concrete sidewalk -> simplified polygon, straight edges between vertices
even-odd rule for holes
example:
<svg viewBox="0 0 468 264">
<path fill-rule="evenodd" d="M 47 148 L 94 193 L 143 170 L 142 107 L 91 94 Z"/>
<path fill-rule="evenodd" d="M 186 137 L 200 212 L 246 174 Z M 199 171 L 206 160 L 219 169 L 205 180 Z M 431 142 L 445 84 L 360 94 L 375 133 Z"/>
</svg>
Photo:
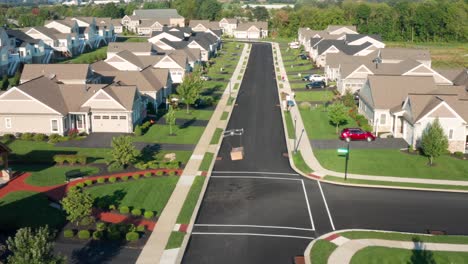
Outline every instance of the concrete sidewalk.
<svg viewBox="0 0 468 264">
<path fill-rule="evenodd" d="M 169 250 L 165 253 L 165 248 L 171 234 L 176 224 L 177 218 L 195 178 L 199 173 L 199 168 L 205 153 L 210 149 L 210 141 L 215 131 L 218 126 L 231 94 L 230 88 L 228 84 L 208 124 L 182 174 L 175 188 L 158 221 L 154 230 L 138 258 L 136 263 L 142 264 L 157 263 L 176 263 L 180 254 L 177 250 Z M 248 45 L 245 45 L 235 70 L 230 80 L 232 89 L 238 83 L 242 81 L 237 78 L 241 71 L 244 60 L 248 59 Z"/>
<path fill-rule="evenodd" d="M 403 177 L 381 176 L 369 175 L 351 174 L 347 174 L 348 179 L 353 179 L 379 181 L 424 184 L 444 185 L 461 186 L 468 186 L 468 181 L 442 180 L 433 179 L 411 178 Z M 314 171 L 312 175 L 321 178 L 322 178 L 328 175 L 337 177 L 344 178 L 344 173 L 328 170 L 323 168 L 315 156 L 307 134 L 308 133 L 304 132 L 297 148 L 301 153 L 306 164 Z M 284 76 L 285 80 L 282 82 L 278 82 L 283 84 L 283 88 L 278 91 L 291 94 L 292 90 L 290 86 L 287 73 L 285 69 L 281 54 L 281 51 L 278 43 L 272 43 L 274 49 L 277 53 L 279 58 L 275 58 L 278 63 L 279 70 L 278 76 Z M 296 130 L 300 134 L 303 129 L 305 130 L 304 124 L 297 105 L 290 108 L 290 111 L 292 119 L 296 118 Z M 294 139 L 289 139 L 287 133 L 287 129 L 285 129 L 286 137 L 288 141 L 288 146 L 290 150 L 294 149 Z M 282 110 L 285 110 L 282 104 Z"/>
</svg>

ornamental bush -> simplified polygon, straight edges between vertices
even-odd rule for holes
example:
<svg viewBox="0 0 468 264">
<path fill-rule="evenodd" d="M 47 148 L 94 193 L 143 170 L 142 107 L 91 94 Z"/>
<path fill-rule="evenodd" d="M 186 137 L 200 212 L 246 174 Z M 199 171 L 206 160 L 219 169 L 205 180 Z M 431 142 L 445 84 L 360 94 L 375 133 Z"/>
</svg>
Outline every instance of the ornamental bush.
<svg viewBox="0 0 468 264">
<path fill-rule="evenodd" d="M 454 151 L 454 156 L 458 158 L 463 158 L 464 154 L 463 152 L 457 151 L 455 153 Z"/>
<path fill-rule="evenodd" d="M 132 177 L 134 180 L 138 180 L 140 177 L 140 175 L 139 174 L 136 174 L 132 175 Z"/>
<path fill-rule="evenodd" d="M 122 214 L 128 214 L 129 212 L 129 207 L 127 206 L 120 206 L 119 208 L 119 212 Z"/>
<path fill-rule="evenodd" d="M 110 183 L 115 183 L 117 179 L 115 178 L 117 177 L 111 176 L 113 177 L 109 177 L 108 180 Z"/>
<path fill-rule="evenodd" d="M 128 181 L 129 177 L 128 176 L 124 176 L 120 178 L 122 179 L 120 180 L 124 181 Z"/>
<path fill-rule="evenodd" d="M 168 175 L 171 176 L 177 175 L 176 174 L 176 172 L 174 171 L 169 171 Z"/>
<path fill-rule="evenodd" d="M 60 135 L 56 134 L 51 134 L 49 137 L 49 142 L 52 143 L 56 143 L 60 141 L 62 137 Z"/>
<path fill-rule="evenodd" d="M 97 179 L 97 183 L 101 183 L 101 184 L 105 182 L 105 178 L 102 177 Z"/>
<path fill-rule="evenodd" d="M 146 172 L 145 174 L 144 172 L 144 177 L 147 178 L 151 177 L 152 175 L 152 173 L 150 172 Z"/>
<path fill-rule="evenodd" d="M 76 185 L 77 187 L 82 188 L 83 188 L 85 184 L 82 182 L 78 182 Z"/>
<path fill-rule="evenodd" d="M 80 230 L 78 233 L 78 237 L 81 239 L 89 239 L 90 237 L 90 232 L 87 230 Z"/>
<path fill-rule="evenodd" d="M 92 235 L 93 240 L 99 240 L 103 238 L 103 232 L 101 231 L 94 231 Z"/>
<path fill-rule="evenodd" d="M 126 240 L 129 241 L 135 241 L 139 239 L 139 234 L 136 232 L 128 232 L 126 235 Z"/>
<path fill-rule="evenodd" d="M 74 235 L 74 231 L 70 229 L 66 229 L 68 230 L 64 230 L 63 234 L 65 238 L 72 238 Z"/>
<path fill-rule="evenodd" d="M 12 134 L 5 134 L 1 137 L 5 140 L 10 141 L 15 139 L 15 136 Z"/>
<path fill-rule="evenodd" d="M 37 142 L 41 142 L 46 140 L 47 136 L 45 134 L 39 133 L 37 135 L 36 133 L 33 137 L 33 140 Z"/>
<path fill-rule="evenodd" d="M 140 232 L 144 232 L 146 228 L 145 225 L 139 225 L 138 227 L 137 225 L 136 231 Z"/>
<path fill-rule="evenodd" d="M 145 211 L 144 214 L 144 218 L 149 219 L 150 219 L 154 216 L 154 212 L 152 211 Z"/>
<path fill-rule="evenodd" d="M 113 231 L 108 231 L 107 234 L 107 238 L 111 240 L 117 240 L 121 239 L 121 233 L 117 230 L 111 230 Z"/>
<path fill-rule="evenodd" d="M 131 213 L 133 216 L 141 216 L 142 212 L 141 209 L 138 209 L 136 208 L 132 210 Z"/>
<path fill-rule="evenodd" d="M 96 224 L 96 230 L 101 231 L 102 231 L 106 230 L 107 226 L 107 224 L 103 222 L 99 222 L 97 223 Z"/>
<path fill-rule="evenodd" d="M 91 180 L 85 180 L 84 182 L 86 186 L 91 186 L 93 183 L 93 181 Z"/>
<path fill-rule="evenodd" d="M 93 224 L 95 220 L 94 219 L 92 216 L 86 216 L 88 217 L 84 217 L 82 220 L 81 218 L 80 225 L 85 226 L 87 226 Z"/>
<path fill-rule="evenodd" d="M 23 133 L 20 138 L 22 140 L 28 141 L 32 141 L 34 136 L 32 133 Z"/>
<path fill-rule="evenodd" d="M 156 176 L 161 176 L 165 173 L 161 170 L 156 172 Z"/>
</svg>

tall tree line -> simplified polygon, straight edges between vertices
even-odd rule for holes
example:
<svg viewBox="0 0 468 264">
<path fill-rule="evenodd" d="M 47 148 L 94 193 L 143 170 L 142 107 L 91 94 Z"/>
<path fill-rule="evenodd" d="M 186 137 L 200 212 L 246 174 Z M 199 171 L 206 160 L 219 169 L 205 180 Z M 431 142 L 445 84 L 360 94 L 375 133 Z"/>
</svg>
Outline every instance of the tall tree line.
<svg viewBox="0 0 468 264">
<path fill-rule="evenodd" d="M 380 34 L 384 40 L 391 41 L 468 41 L 468 3 L 463 0 L 430 0 L 424 1 L 394 0 L 387 3 L 363 3 L 347 0 L 340 3 L 314 4 L 304 4 L 296 5 L 294 9 L 288 8 L 272 11 L 270 23 L 270 30 L 277 35 L 287 37 L 296 36 L 298 28 L 303 27 L 319 30 L 325 29 L 327 25 L 346 24 L 355 25 L 360 33 L 373 34 Z"/>
</svg>

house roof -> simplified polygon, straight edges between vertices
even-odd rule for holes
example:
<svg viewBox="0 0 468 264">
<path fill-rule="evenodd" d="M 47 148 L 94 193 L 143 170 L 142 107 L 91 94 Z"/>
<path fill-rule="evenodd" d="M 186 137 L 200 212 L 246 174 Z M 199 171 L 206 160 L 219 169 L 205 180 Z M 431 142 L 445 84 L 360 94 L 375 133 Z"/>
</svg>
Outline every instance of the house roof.
<svg viewBox="0 0 468 264">
<path fill-rule="evenodd" d="M 220 20 L 220 21 L 224 19 L 225 20 L 230 24 L 237 24 L 238 22 L 239 21 L 235 18 L 224 18 Z"/>
<path fill-rule="evenodd" d="M 160 35 L 164 33 L 174 36 L 180 39 L 184 39 L 185 37 L 185 36 L 183 31 L 171 31 L 162 29 L 164 30 L 162 31 L 152 31 L 151 36 L 152 37 Z"/>
<path fill-rule="evenodd" d="M 363 65 L 367 67 L 374 75 L 401 75 L 421 64 L 420 62 L 410 59 L 402 61 L 399 63 L 382 63 L 377 65 L 371 61 L 374 58 L 366 56 L 367 61 L 359 61 L 341 64 L 341 73 L 344 79 L 350 74 Z"/>
<path fill-rule="evenodd" d="M 132 52 L 155 52 L 155 50 L 153 44 L 149 42 L 110 42 L 108 46 L 108 48 L 107 52 L 113 52 L 117 53 L 121 51 L 126 50 Z"/>
<path fill-rule="evenodd" d="M 326 65 L 330 67 L 331 68 L 337 68 L 341 65 L 348 64 L 362 64 L 370 62 L 377 56 L 377 51 L 374 51 L 369 54 L 365 56 L 355 56 L 349 55 L 343 52 L 334 53 L 330 53 L 326 55 Z"/>
<path fill-rule="evenodd" d="M 454 69 L 433 69 L 449 80 L 455 85 L 461 85 L 467 87 L 468 87 L 468 70 L 465 68 L 458 68 Z"/>
<path fill-rule="evenodd" d="M 146 65 L 140 60 L 138 56 L 135 55 L 131 52 L 127 50 L 124 50 L 119 52 L 115 55 L 125 60 L 140 68 L 144 68 Z"/>
<path fill-rule="evenodd" d="M 380 53 L 381 59 L 394 60 L 412 59 L 417 60 L 431 60 L 430 54 L 429 50 L 422 49 L 400 48 L 386 48 L 378 50 L 380 51 Z"/>
<path fill-rule="evenodd" d="M 110 83 L 120 83 L 120 84 L 136 86 L 140 92 L 156 92 L 166 86 L 169 72 L 168 69 L 155 69 L 149 66 L 141 71 L 99 71 L 98 74 L 102 75 L 105 82 Z"/>
<path fill-rule="evenodd" d="M 190 20 L 189 27 L 193 28 L 199 25 L 200 24 L 204 26 L 206 28 L 214 30 L 218 30 L 220 29 L 219 24 L 219 22 L 206 20 Z"/>
<path fill-rule="evenodd" d="M 175 49 L 180 49 L 184 48 L 188 45 L 188 41 L 171 41 L 165 38 L 161 38 L 160 41 L 166 44 Z"/>
<path fill-rule="evenodd" d="M 39 39 L 35 39 L 31 37 L 22 31 L 20 30 L 7 29 L 6 32 L 9 37 L 14 37 L 18 41 L 20 45 L 24 43 L 37 44 L 41 41 Z"/>
<path fill-rule="evenodd" d="M 149 19 L 170 18 L 183 18 L 183 17 L 179 15 L 176 9 L 137 9 L 136 11 L 135 9 L 133 15 L 140 17 L 142 19 Z"/>
<path fill-rule="evenodd" d="M 372 45 L 370 42 L 366 42 L 360 45 L 348 45 L 342 40 L 335 40 L 325 39 L 319 42 L 318 41 L 317 47 L 318 55 L 322 54 L 332 46 L 336 47 L 339 50 L 349 55 L 352 55 Z"/>
<path fill-rule="evenodd" d="M 140 24 L 139 27 L 149 27 L 153 26 L 157 21 L 161 26 L 168 25 L 170 22 L 168 18 L 159 18 L 157 19 L 142 19 Z"/>
<path fill-rule="evenodd" d="M 47 25 L 53 22 L 55 22 L 70 28 L 74 27 L 76 25 L 76 21 L 75 20 L 67 19 L 61 19 L 59 20 L 46 20 L 44 23 L 44 25 Z"/>
<path fill-rule="evenodd" d="M 249 28 L 253 26 L 259 29 L 268 30 L 268 24 L 269 23 L 260 21 L 258 22 L 245 22 L 239 23 L 236 30 L 239 31 L 245 31 L 249 29 Z"/>
<path fill-rule="evenodd" d="M 378 41 L 382 42 L 382 39 L 380 35 L 378 34 L 347 34 L 346 33 L 345 38 L 347 42 L 352 42 L 360 39 L 365 37 L 369 37 Z"/>
<path fill-rule="evenodd" d="M 55 79 L 59 81 L 70 80 L 86 80 L 88 76 L 89 70 L 89 64 L 25 64 L 23 70 L 21 77 L 21 83 L 41 76 L 55 76 Z"/>
<path fill-rule="evenodd" d="M 327 32 L 332 32 L 342 28 L 346 28 L 354 31 L 357 32 L 356 26 L 350 25 L 329 25 L 326 29 Z"/>
<path fill-rule="evenodd" d="M 52 28 L 49 28 L 41 26 L 36 26 L 38 27 L 33 27 L 25 30 L 33 29 L 37 31 L 50 38 L 55 40 L 58 39 L 57 36 L 58 34 L 62 34 L 57 30 Z"/>
<path fill-rule="evenodd" d="M 107 71 L 116 71 L 119 70 L 108 63 L 102 60 L 100 60 L 90 65 L 90 67 L 94 72 Z"/>
</svg>

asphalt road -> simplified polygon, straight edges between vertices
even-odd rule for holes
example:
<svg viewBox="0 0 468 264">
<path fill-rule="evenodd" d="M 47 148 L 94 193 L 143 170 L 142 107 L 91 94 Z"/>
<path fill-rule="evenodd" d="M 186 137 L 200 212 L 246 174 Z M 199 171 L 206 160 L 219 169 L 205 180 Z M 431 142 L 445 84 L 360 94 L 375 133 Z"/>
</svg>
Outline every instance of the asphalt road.
<svg viewBox="0 0 468 264">
<path fill-rule="evenodd" d="M 303 254 L 305 248 L 313 238 L 334 230 L 350 228 L 378 229 L 424 233 L 428 229 L 446 231 L 450 234 L 468 234 L 468 195 L 463 194 L 362 188 L 336 186 L 302 178 L 293 171 L 283 153 L 287 152 L 281 118 L 273 66 L 270 44 L 253 44 L 247 70 L 240 91 L 236 106 L 228 125 L 228 129 L 244 128 L 244 136 L 226 138 L 223 142 L 220 151 L 221 160 L 217 161 L 200 209 L 192 235 L 182 263 L 292 263 L 294 256 Z M 230 149 L 242 145 L 245 149 L 244 159 L 240 161 L 231 161 L 229 155 Z"/>
</svg>

